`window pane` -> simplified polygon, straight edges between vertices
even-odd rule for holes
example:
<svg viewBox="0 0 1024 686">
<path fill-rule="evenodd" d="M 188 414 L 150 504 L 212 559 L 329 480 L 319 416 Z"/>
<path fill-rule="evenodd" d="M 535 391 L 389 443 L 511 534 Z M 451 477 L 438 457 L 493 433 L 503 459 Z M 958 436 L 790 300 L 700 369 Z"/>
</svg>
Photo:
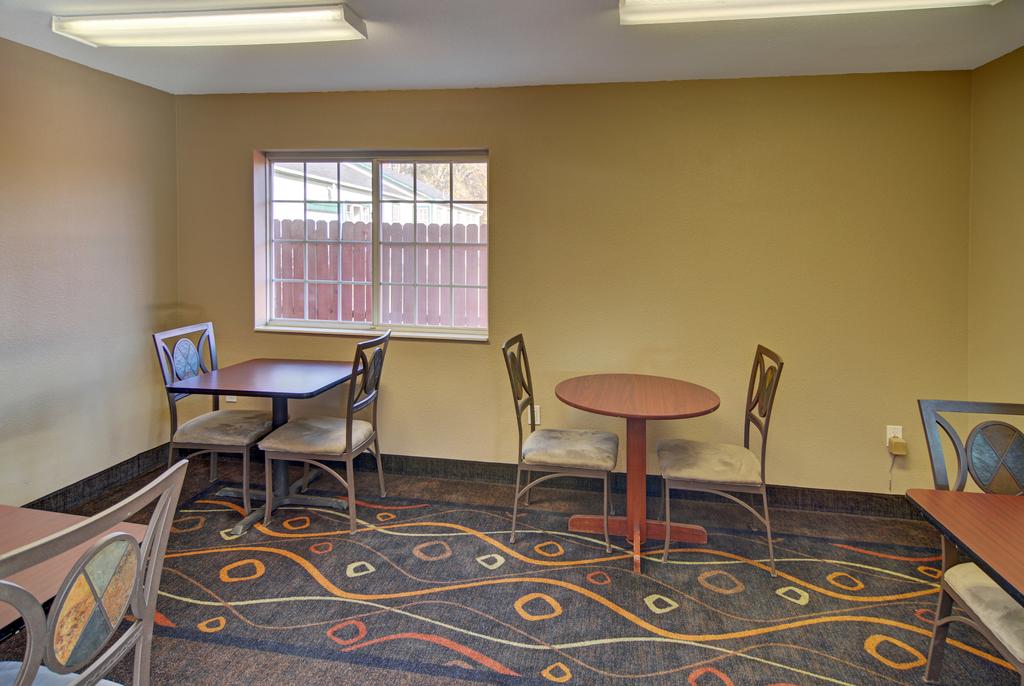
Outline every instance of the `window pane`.
<svg viewBox="0 0 1024 686">
<path fill-rule="evenodd" d="M 451 220 L 451 205 L 447 202 L 441 203 L 417 203 L 416 208 L 417 223 L 432 224 L 449 224 Z"/>
<path fill-rule="evenodd" d="M 381 205 L 381 219 L 382 223 L 409 223 L 413 222 L 415 214 L 414 204 L 410 202 L 383 202 Z"/>
<path fill-rule="evenodd" d="M 415 325 L 415 305 L 416 289 L 412 286 L 395 286 L 387 285 L 381 287 L 381 324 L 394 324 Z"/>
<path fill-rule="evenodd" d="M 338 219 L 339 207 L 338 203 L 326 202 L 310 202 L 306 204 L 306 219 L 312 221 L 322 220 L 329 221 Z"/>
<path fill-rule="evenodd" d="M 342 241 L 365 242 L 372 242 L 372 224 L 368 222 L 354 222 L 346 221 L 342 227 Z"/>
<path fill-rule="evenodd" d="M 368 323 L 372 322 L 372 287 L 364 285 L 356 285 L 342 284 L 341 289 L 341 320 L 349 322 Z"/>
<path fill-rule="evenodd" d="M 372 261 L 372 245 L 368 243 L 343 243 L 341 247 L 342 251 L 341 264 L 341 281 L 366 282 L 371 281 Z"/>
<path fill-rule="evenodd" d="M 309 320 L 338 321 L 338 284 L 308 284 L 309 300 Z"/>
<path fill-rule="evenodd" d="M 454 288 L 453 293 L 453 325 L 462 328 L 487 328 L 487 290 L 478 288 Z"/>
<path fill-rule="evenodd" d="M 487 217 L 487 205 L 482 203 L 456 203 L 453 207 L 453 223 L 457 225 L 484 227 L 484 233 L 486 233 Z M 485 239 L 479 242 L 487 242 Z"/>
<path fill-rule="evenodd" d="M 416 249 L 417 260 L 416 265 L 416 283 L 431 285 L 436 284 L 447 285 L 451 283 L 451 246 L 434 244 L 417 244 Z"/>
<path fill-rule="evenodd" d="M 487 201 L 487 163 L 481 162 L 477 163 L 453 163 L 453 199 L 457 201 Z"/>
<path fill-rule="evenodd" d="M 421 200 L 450 200 L 451 165 L 447 163 L 416 163 L 416 199 Z"/>
<path fill-rule="evenodd" d="M 372 162 L 344 162 L 340 164 L 339 197 L 342 201 L 367 202 L 372 202 Z"/>
<path fill-rule="evenodd" d="M 414 164 L 405 162 L 387 162 L 381 164 L 381 200 L 413 200 L 413 184 Z"/>
<path fill-rule="evenodd" d="M 373 208 L 372 203 L 346 203 L 341 206 L 341 217 L 343 221 L 350 222 L 361 222 L 372 223 Z"/>
<path fill-rule="evenodd" d="M 391 245 L 381 242 L 381 278 L 383 283 L 412 284 L 415 280 L 415 245 Z"/>
<path fill-rule="evenodd" d="M 305 258 L 305 242 L 274 242 L 273 247 L 273 265 L 272 276 L 276 279 L 302 279 L 306 277 L 303 263 Z"/>
<path fill-rule="evenodd" d="M 305 315 L 304 301 L 305 293 L 305 284 L 300 282 L 275 282 L 273 285 L 274 317 L 281 319 L 303 319 Z"/>
<path fill-rule="evenodd" d="M 457 285 L 472 285 L 487 286 L 487 245 L 469 245 L 457 244 L 452 247 L 453 254 L 452 258 L 453 266 L 453 283 Z"/>
<path fill-rule="evenodd" d="M 326 240 L 337 241 L 339 238 L 339 222 L 335 219 L 329 220 L 314 220 L 310 219 L 306 224 L 308 239 L 317 241 Z"/>
<path fill-rule="evenodd" d="M 339 280 L 339 264 L 340 245 L 336 243 L 311 243 L 308 247 L 308 266 L 309 280 Z"/>
<path fill-rule="evenodd" d="M 435 286 L 419 286 L 417 290 L 417 316 L 416 323 L 420 325 L 433 326 L 452 326 L 451 288 Z"/>
<path fill-rule="evenodd" d="M 277 162 L 272 164 L 271 200 L 304 200 L 304 183 L 303 162 Z"/>
<path fill-rule="evenodd" d="M 328 201 L 335 202 L 339 199 L 338 190 L 338 164 L 334 162 L 309 162 L 306 166 L 306 192 L 305 201 Z"/>
<path fill-rule="evenodd" d="M 273 217 L 275 221 L 293 220 L 297 219 L 300 221 L 306 218 L 302 203 L 274 203 L 272 209 Z M 301 233 L 298 238 L 302 238 Z"/>
</svg>

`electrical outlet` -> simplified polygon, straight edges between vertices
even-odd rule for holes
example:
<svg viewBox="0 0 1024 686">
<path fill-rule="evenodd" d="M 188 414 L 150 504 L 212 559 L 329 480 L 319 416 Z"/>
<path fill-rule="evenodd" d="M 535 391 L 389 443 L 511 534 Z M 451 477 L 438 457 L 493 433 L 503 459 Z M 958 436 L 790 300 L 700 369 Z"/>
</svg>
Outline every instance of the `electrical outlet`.
<svg viewBox="0 0 1024 686">
<path fill-rule="evenodd" d="M 534 424 L 538 426 L 541 424 L 541 407 L 538 405 L 533 405 L 533 414 Z"/>
<path fill-rule="evenodd" d="M 236 403 L 238 399 L 237 396 L 231 395 L 227 395 L 229 396 L 225 396 L 225 402 L 234 403 Z"/>
<path fill-rule="evenodd" d="M 888 447 L 890 439 L 893 437 L 903 439 L 903 427 L 898 425 L 888 425 L 886 428 L 885 447 Z"/>
</svg>

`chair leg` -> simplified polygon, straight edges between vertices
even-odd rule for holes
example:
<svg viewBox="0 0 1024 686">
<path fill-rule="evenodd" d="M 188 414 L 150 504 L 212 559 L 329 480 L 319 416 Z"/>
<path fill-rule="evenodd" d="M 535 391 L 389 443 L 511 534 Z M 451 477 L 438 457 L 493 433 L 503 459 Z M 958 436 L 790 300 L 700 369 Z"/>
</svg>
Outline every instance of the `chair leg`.
<svg viewBox="0 0 1024 686">
<path fill-rule="evenodd" d="M 216 481 L 218 476 L 218 453 L 214 451 L 210 451 L 210 482 Z"/>
<path fill-rule="evenodd" d="M 606 552 L 611 554 L 611 548 L 609 536 L 609 476 L 606 472 L 603 479 L 603 494 L 604 498 L 603 503 L 603 516 L 604 538 L 606 546 Z"/>
<path fill-rule="evenodd" d="M 379 446 L 379 442 L 377 438 L 374 439 L 374 455 L 376 459 L 379 482 L 380 496 L 382 498 L 386 497 L 386 491 L 382 466 L 382 457 Z"/>
<path fill-rule="evenodd" d="M 763 507 L 767 536 L 769 553 L 771 564 L 771 576 L 777 576 L 777 571 L 774 553 L 772 535 L 766 490 L 762 490 Z"/>
<path fill-rule="evenodd" d="M 520 495 L 520 479 L 522 470 L 517 466 L 515 489 L 513 512 L 512 519 L 510 540 L 510 544 L 514 544 L 516 535 L 516 522 L 518 510 L 518 503 Z"/>
<path fill-rule="evenodd" d="M 307 492 L 309 484 L 309 475 L 310 467 L 308 463 L 303 463 L 303 471 L 302 484 L 300 490 L 301 494 Z"/>
<path fill-rule="evenodd" d="M 265 453 L 265 487 L 266 491 L 265 496 L 265 502 L 264 525 L 269 526 L 272 517 L 273 507 L 273 498 L 272 459 L 269 453 Z"/>
<path fill-rule="evenodd" d="M 243 502 L 243 508 L 247 516 L 251 513 L 250 486 L 250 447 L 246 447 L 242 454 L 242 480 Z"/>
<path fill-rule="evenodd" d="M 670 491 L 667 479 L 663 479 L 663 493 L 665 524 L 665 536 L 662 560 L 664 562 L 668 560 L 671 540 L 671 527 L 670 504 Z"/>
<path fill-rule="evenodd" d="M 172 441 L 169 443 L 168 458 L 167 466 L 168 470 L 172 465 L 173 466 L 176 449 Z"/>
<path fill-rule="evenodd" d="M 150 683 L 151 663 L 152 625 L 152 619 L 148 620 L 150 625 L 147 631 L 143 631 L 142 635 L 135 647 L 134 652 L 134 665 L 132 682 L 133 686 L 149 686 Z"/>
<path fill-rule="evenodd" d="M 940 623 L 952 614 L 953 599 L 942 587 L 935 611 L 935 623 L 929 651 L 924 681 L 928 683 L 939 683 L 947 635 L 949 628 L 949 623 Z"/>
<path fill-rule="evenodd" d="M 354 470 L 353 466 L 354 458 L 351 458 L 346 461 L 346 472 L 348 491 L 348 507 L 350 522 L 350 531 L 355 532 L 357 525 L 357 520 L 355 494 Z"/>
<path fill-rule="evenodd" d="M 531 491 L 527 491 L 524 497 L 524 506 L 530 507 Z M 532 472 L 528 470 L 526 472 L 526 485 L 529 485 L 532 477 Z"/>
</svg>

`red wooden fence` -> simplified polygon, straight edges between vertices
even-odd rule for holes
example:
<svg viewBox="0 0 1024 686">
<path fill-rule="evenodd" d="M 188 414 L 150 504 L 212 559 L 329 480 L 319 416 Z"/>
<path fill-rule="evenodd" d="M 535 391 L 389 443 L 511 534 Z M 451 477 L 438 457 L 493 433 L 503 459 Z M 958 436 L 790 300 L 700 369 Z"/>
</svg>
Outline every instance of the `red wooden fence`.
<svg viewBox="0 0 1024 686">
<path fill-rule="evenodd" d="M 381 227 L 381 324 L 451 326 L 462 328 L 485 328 L 487 324 L 487 225 L 384 223 Z M 324 280 L 335 283 L 274 282 L 274 318 L 369 323 L 372 319 L 372 226 L 364 222 L 342 222 L 325 220 L 273 220 L 273 275 L 275 279 Z M 308 246 L 308 265 L 303 263 Z"/>
</svg>

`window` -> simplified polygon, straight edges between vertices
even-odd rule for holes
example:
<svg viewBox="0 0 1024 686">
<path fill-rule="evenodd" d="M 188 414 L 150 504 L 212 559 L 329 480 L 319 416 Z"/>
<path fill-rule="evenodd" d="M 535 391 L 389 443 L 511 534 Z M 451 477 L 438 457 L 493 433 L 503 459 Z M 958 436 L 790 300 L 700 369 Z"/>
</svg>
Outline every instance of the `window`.
<svg viewBox="0 0 1024 686">
<path fill-rule="evenodd" d="M 257 225 L 262 205 L 265 209 L 261 238 L 257 227 L 257 253 L 262 249 L 265 264 L 261 269 L 257 255 L 257 328 L 365 333 L 390 328 L 400 335 L 482 339 L 487 336 L 488 166 L 484 153 L 419 156 L 379 154 L 373 156 L 270 153 L 263 158 L 266 180 L 262 194 L 257 187 Z"/>
</svg>

